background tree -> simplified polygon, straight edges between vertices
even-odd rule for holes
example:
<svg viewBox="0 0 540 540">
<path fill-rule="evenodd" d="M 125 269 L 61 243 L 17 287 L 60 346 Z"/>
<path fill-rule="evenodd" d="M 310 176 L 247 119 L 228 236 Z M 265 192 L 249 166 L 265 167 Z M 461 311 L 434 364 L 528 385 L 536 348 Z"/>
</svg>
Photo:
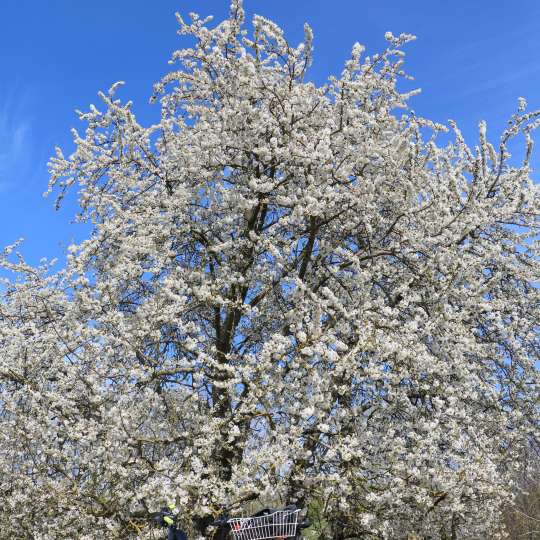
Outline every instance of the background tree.
<svg viewBox="0 0 540 540">
<path fill-rule="evenodd" d="M 538 124 L 539 112 L 527 113 L 523 99 L 496 149 L 487 141 L 485 124 L 480 125 L 478 146 L 469 150 L 455 124 L 450 142 L 436 142 L 446 127 L 414 116 L 397 84 L 403 74 L 401 46 L 413 36 L 387 34 L 388 49 L 368 58 L 356 43 L 340 77 L 320 87 L 305 79 L 311 61 L 312 33 L 306 25 L 304 43 L 292 48 L 275 24 L 257 15 L 248 34 L 240 1 L 232 1 L 230 18 L 212 28 L 195 14 L 187 23 L 179 15 L 180 33 L 194 37 L 194 47 L 173 53 L 178 67 L 155 86 L 162 120 L 149 128 L 138 124 L 130 106 L 114 98 L 118 84 L 100 96 L 104 108 L 79 113 L 86 132 L 74 132 L 75 152 L 66 158 L 59 149 L 51 162 L 51 187 L 62 197 L 73 184 L 79 185 L 80 218 L 93 226 L 90 238 L 70 248 L 66 268 L 54 273 L 48 264 L 36 269 L 5 254 L 3 265 L 21 277 L 6 283 L 0 315 L 1 363 L 0 491 L 4 509 L 0 529 L 4 538 L 152 538 L 148 515 L 174 500 L 188 528 L 205 537 L 218 504 L 271 499 L 315 507 L 335 538 L 405 538 L 410 532 L 428 538 L 496 538 L 501 509 L 511 494 L 516 456 L 538 433 L 539 290 L 539 191 L 529 177 L 530 133 Z M 526 142 L 523 163 L 509 162 L 508 142 L 522 132 Z"/>
<path fill-rule="evenodd" d="M 531 540 L 538 540 L 540 537 L 540 517 L 540 455 L 538 447 L 533 446 L 523 451 L 523 455 L 520 461 L 520 469 L 517 474 L 515 499 L 508 506 L 504 514 L 504 520 L 509 539 L 514 540 L 522 539 Z"/>
</svg>

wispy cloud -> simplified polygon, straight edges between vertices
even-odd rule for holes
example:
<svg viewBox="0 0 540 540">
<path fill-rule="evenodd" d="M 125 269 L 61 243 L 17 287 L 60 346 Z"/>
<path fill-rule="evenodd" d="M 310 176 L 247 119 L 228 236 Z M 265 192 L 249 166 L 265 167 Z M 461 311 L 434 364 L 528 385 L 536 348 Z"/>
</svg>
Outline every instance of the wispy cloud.
<svg viewBox="0 0 540 540">
<path fill-rule="evenodd" d="M 13 91 L 3 92 L 0 88 L 0 192 L 5 192 L 15 183 L 15 179 L 25 173 L 28 169 L 29 164 L 28 157 L 30 153 L 31 139 L 31 133 L 30 129 L 31 123 L 28 111 L 28 94 Z"/>
<path fill-rule="evenodd" d="M 507 91 L 516 93 L 516 100 L 518 94 L 515 84 L 519 81 L 523 81 L 527 82 L 531 77 L 535 77 L 540 70 L 540 66 L 534 66 L 533 68 L 529 67 L 515 68 L 502 73 L 495 72 L 493 75 L 487 76 L 481 81 L 475 81 L 474 86 L 470 86 L 465 88 L 461 91 L 454 95 L 454 99 L 458 98 L 462 99 L 470 96 L 496 90 L 502 91 L 507 89 Z"/>
<path fill-rule="evenodd" d="M 462 38 L 452 43 L 443 51 L 438 66 L 441 72 L 436 74 L 439 84 L 452 85 L 451 101 L 457 101 L 476 95 L 491 93 L 521 95 L 520 88 L 528 88 L 536 84 L 540 70 L 540 66 L 537 59 L 537 52 L 540 45 L 540 39 L 537 29 L 537 16 L 532 16 L 524 19 L 520 24 L 508 25 L 502 28 L 496 26 L 492 28 L 486 27 L 479 36 L 463 34 Z M 540 15 L 540 9 L 535 8 L 535 15 Z M 451 70 L 445 67 L 451 65 Z"/>
</svg>

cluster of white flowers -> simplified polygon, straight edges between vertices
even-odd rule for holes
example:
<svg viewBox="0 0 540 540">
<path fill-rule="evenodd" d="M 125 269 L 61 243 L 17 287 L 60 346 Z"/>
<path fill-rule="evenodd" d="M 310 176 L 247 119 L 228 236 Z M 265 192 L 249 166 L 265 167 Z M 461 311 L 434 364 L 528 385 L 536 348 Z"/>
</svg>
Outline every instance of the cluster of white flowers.
<svg viewBox="0 0 540 540">
<path fill-rule="evenodd" d="M 117 84 L 80 118 L 87 124 L 83 135 L 74 132 L 76 151 L 66 158 L 59 149 L 51 162 L 51 187 L 61 198 L 70 186 L 80 186 L 80 218 L 93 226 L 90 238 L 70 248 L 65 269 L 30 266 L 7 249 L 1 263 L 19 277 L 6 283 L 0 310 L 0 538 L 51 539 L 153 538 L 148 516 L 174 501 L 186 527 L 203 536 L 218 507 L 258 495 L 260 499 L 324 507 L 325 521 L 357 537 L 395 539 L 414 533 L 431 538 L 498 538 L 498 510 L 509 497 L 513 467 L 522 446 L 538 436 L 538 370 L 540 299 L 539 189 L 529 177 L 530 133 L 538 124 L 539 113 L 526 112 L 523 99 L 497 149 L 489 143 L 482 123 L 477 147 L 471 150 L 454 124 L 454 142 L 439 146 L 436 135 L 446 128 L 413 115 L 396 83 L 402 72 L 401 46 L 413 36 L 387 34 L 389 49 L 367 58 L 357 44 L 341 75 L 320 88 L 305 79 L 312 60 L 312 32 L 307 26 L 303 44 L 293 48 L 275 23 L 255 16 L 251 37 L 245 28 L 241 1 L 234 0 L 229 19 L 212 28 L 195 14 L 187 24 L 179 15 L 180 32 L 194 37 L 194 47 L 175 52 L 172 61 L 181 65 L 154 87 L 163 114 L 158 125 L 141 127 L 129 106 L 114 97 Z M 509 162 L 508 141 L 523 132 L 526 143 L 522 165 Z"/>
</svg>

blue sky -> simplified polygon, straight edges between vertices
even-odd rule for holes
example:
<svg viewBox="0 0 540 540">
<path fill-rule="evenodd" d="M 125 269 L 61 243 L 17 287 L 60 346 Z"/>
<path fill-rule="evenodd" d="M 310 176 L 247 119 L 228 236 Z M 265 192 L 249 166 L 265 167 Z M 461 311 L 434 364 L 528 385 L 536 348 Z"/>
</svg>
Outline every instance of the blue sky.
<svg viewBox="0 0 540 540">
<path fill-rule="evenodd" d="M 228 0 L 160 0 L 151 4 L 148 0 L 94 0 L 87 2 L 72 0 L 3 0 L 0 31 L 0 247 L 10 244 L 19 237 L 26 238 L 21 251 L 35 264 L 41 257 L 61 257 L 65 246 L 75 239 L 81 239 L 85 232 L 70 222 L 75 210 L 72 204 L 55 213 L 52 199 L 43 199 L 48 179 L 46 164 L 56 143 L 69 152 L 72 148 L 69 128 L 80 126 L 73 110 L 87 108 L 88 104 L 97 101 L 96 92 L 119 80 L 127 81 L 120 97 L 134 100 L 134 109 L 142 123 L 157 119 L 158 108 L 148 104 L 152 86 L 168 69 L 167 61 L 172 51 L 186 44 L 185 39 L 176 35 L 175 11 L 215 15 L 219 21 L 228 11 Z M 450 3 L 427 0 L 286 0 L 244 0 L 249 15 L 255 12 L 272 19 L 284 28 L 289 39 L 295 43 L 302 38 L 304 21 L 310 22 L 315 34 L 315 57 L 311 77 L 321 83 L 328 74 L 338 74 L 355 41 L 365 44 L 370 54 L 384 47 L 384 31 L 414 33 L 419 39 L 407 47 L 406 69 L 415 77 L 415 86 L 422 88 L 422 94 L 412 100 L 412 106 L 419 114 L 444 123 L 449 117 L 457 121 L 469 142 L 473 142 L 478 120 L 487 119 L 489 139 L 496 142 L 509 116 L 515 109 L 518 96 L 526 97 L 531 108 L 540 108 L 540 2 L 533 0 L 507 2 L 500 0 L 456 0 Z M 540 167 L 538 148 L 535 164 Z"/>
</svg>

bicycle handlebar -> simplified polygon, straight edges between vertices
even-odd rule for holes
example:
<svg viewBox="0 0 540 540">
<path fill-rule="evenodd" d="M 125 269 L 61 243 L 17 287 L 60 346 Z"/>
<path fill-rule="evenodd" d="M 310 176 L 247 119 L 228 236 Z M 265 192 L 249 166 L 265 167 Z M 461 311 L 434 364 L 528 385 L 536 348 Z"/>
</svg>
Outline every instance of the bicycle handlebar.
<svg viewBox="0 0 540 540">
<path fill-rule="evenodd" d="M 171 508 L 162 508 L 160 512 L 153 513 L 151 517 L 154 522 L 160 526 L 169 528 L 169 538 L 180 540 L 184 540 L 188 538 L 183 531 L 177 529 L 177 516 L 175 516 Z M 265 508 L 248 517 L 251 518 L 261 518 L 279 512 L 287 511 L 294 513 L 298 511 L 296 505 L 288 505 L 281 509 Z M 218 531 L 230 530 L 230 519 L 225 510 L 221 516 L 208 524 L 213 527 L 217 527 Z M 307 519 L 297 524 L 298 529 L 307 529 L 311 524 Z M 252 497 L 244 500 L 251 500 L 256 497 Z M 229 509 L 235 506 L 233 504 Z"/>
</svg>

